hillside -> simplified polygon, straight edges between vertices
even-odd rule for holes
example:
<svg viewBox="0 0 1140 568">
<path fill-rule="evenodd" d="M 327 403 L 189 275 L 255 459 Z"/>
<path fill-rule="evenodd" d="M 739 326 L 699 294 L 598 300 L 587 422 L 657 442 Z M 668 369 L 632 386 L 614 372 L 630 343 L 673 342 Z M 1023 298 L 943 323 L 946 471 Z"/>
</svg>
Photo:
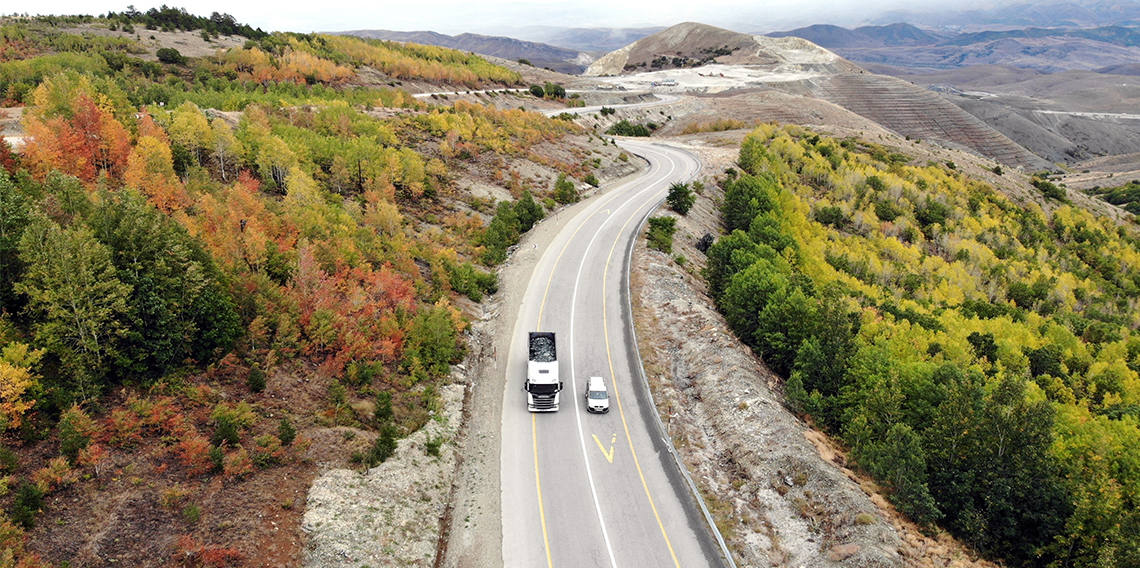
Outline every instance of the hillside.
<svg viewBox="0 0 1140 568">
<path fill-rule="evenodd" d="M 903 136 L 969 150 L 1007 165 L 1032 171 L 1049 168 L 1050 164 L 977 118 L 932 92 L 889 76 L 871 74 L 831 52 L 797 37 L 772 38 L 747 35 L 698 24 L 681 24 L 645 38 L 601 58 L 585 73 L 598 75 L 621 74 L 611 80 L 628 88 L 655 88 L 692 93 L 729 93 L 733 90 L 761 87 L 814 97 L 833 103 Z M 661 53 L 711 53 L 702 62 L 680 56 L 670 61 Z M 735 114 L 733 119 L 742 120 L 751 117 Z"/>
<path fill-rule="evenodd" d="M 1055 0 L 1047 2 L 1023 2 L 1004 5 L 980 6 L 966 6 L 950 5 L 928 9 L 918 8 L 892 10 L 878 15 L 872 23 L 889 23 L 905 21 L 918 25 L 933 26 L 950 26 L 971 31 L 1030 27 L 1057 28 L 1088 28 L 1102 26 L 1134 26 L 1140 23 L 1140 9 L 1134 3 L 1097 0 Z"/>
<path fill-rule="evenodd" d="M 647 71 L 698 67 L 711 64 L 749 66 L 772 70 L 785 66 L 794 66 L 798 69 L 822 72 L 858 71 L 857 67 L 814 45 L 794 38 L 779 40 L 749 35 L 696 23 L 682 23 L 643 38 L 600 58 L 587 69 L 584 75 L 591 76 L 616 75 Z"/>
<path fill-rule="evenodd" d="M 353 30 L 337 33 L 361 37 L 438 46 L 516 61 L 527 60 L 534 66 L 568 74 L 579 74 L 595 59 L 591 56 L 581 51 L 513 38 L 466 33 L 453 36 L 428 31 L 402 32 L 383 30 Z"/>
<path fill-rule="evenodd" d="M 914 46 L 929 46 L 941 44 L 954 35 L 932 32 L 904 23 L 883 26 L 864 26 L 853 29 L 849 29 L 838 26 L 819 24 L 791 30 L 764 34 L 770 37 L 799 37 L 838 53 L 843 49 Z"/>
<path fill-rule="evenodd" d="M 926 162 L 850 138 L 829 138 L 801 128 L 763 125 L 745 137 L 737 160 L 742 172 L 726 174 L 721 212 L 726 230 L 708 250 L 702 274 L 728 325 L 783 380 L 788 406 L 846 443 L 848 457 L 883 484 L 892 503 L 917 524 L 938 524 L 985 555 L 1012 564 L 1048 563 L 1082 565 L 1109 558 L 1123 566 L 1138 562 L 1135 471 L 1119 466 L 1135 459 L 1140 430 L 1135 416 L 1140 389 L 1130 297 L 1136 295 L 1138 236 L 1135 229 L 1074 206 L 1069 193 L 1043 178 L 1033 179 L 1040 207 L 959 172 L 955 163 Z M 813 510 L 826 516 L 826 503 Z M 1122 529 L 1101 531 L 1101 523 Z"/>
<path fill-rule="evenodd" d="M 523 26 L 503 29 L 498 32 L 499 34 L 585 52 L 608 52 L 626 45 L 665 28 L 661 27 L 635 28 L 596 28 L 537 26 Z"/>
<path fill-rule="evenodd" d="M 299 565 L 340 546 L 332 526 L 301 529 L 312 483 L 330 471 L 352 476 L 399 454 L 400 477 L 446 488 L 455 463 L 456 428 L 438 427 L 431 418 L 445 409 L 455 414 L 469 384 L 450 375 L 469 349 L 464 335 L 480 300 L 499 289 L 495 270 L 523 232 L 594 186 L 637 170 L 626 154 L 568 124 L 517 107 L 564 104 L 518 93 L 488 91 L 451 102 L 445 95 L 420 101 L 399 87 L 405 84 L 441 91 L 518 85 L 521 76 L 469 53 L 335 36 L 277 33 L 215 40 L 200 20 L 174 9 L 161 35 L 184 49 L 195 41 L 233 46 L 194 57 L 135 37 L 145 14 L 3 21 L 0 90 L 17 112 L 3 111 L 5 132 L 22 143 L 16 152 L 0 143 L 0 194 L 4 197 L 0 249 L 0 360 L 3 484 L 0 554 L 24 565 L 195 565 Z M 437 543 L 446 490 L 408 506 L 419 530 L 402 538 L 414 550 Z"/>
<path fill-rule="evenodd" d="M 917 72 L 897 68 L 869 66 L 878 72 L 891 75 L 923 87 L 937 90 L 947 100 L 977 117 L 1012 140 L 1051 162 L 1067 164 L 1078 170 L 1096 168 L 1093 161 L 1109 156 L 1124 156 L 1140 151 L 1140 88 L 1131 84 L 1132 77 L 1089 71 L 1068 71 L 1051 74 L 1033 70 L 994 66 L 981 66 L 933 72 Z"/>
<path fill-rule="evenodd" d="M 883 26 L 864 26 L 850 30 L 835 26 L 818 25 L 767 34 L 772 37 L 801 37 L 859 63 L 879 64 L 905 68 L 932 69 L 957 69 L 983 65 L 995 65 L 1031 69 L 1049 73 L 1071 70 L 1096 70 L 1140 63 L 1140 39 L 1135 30 L 1118 26 L 1080 29 L 1060 28 L 1047 29 L 1035 28 L 967 33 L 954 33 L 924 30 L 913 25 L 900 23 Z"/>
</svg>

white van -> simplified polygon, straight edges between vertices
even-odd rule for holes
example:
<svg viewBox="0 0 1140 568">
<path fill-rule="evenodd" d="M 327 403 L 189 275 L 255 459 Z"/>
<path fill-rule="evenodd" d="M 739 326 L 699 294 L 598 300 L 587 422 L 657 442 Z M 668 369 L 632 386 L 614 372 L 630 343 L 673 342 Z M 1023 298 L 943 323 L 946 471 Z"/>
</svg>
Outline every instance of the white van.
<svg viewBox="0 0 1140 568">
<path fill-rule="evenodd" d="M 598 376 L 593 376 L 588 378 L 585 392 L 586 404 L 587 410 L 592 413 L 606 413 L 609 409 L 609 399 L 607 389 L 602 377 Z"/>
</svg>

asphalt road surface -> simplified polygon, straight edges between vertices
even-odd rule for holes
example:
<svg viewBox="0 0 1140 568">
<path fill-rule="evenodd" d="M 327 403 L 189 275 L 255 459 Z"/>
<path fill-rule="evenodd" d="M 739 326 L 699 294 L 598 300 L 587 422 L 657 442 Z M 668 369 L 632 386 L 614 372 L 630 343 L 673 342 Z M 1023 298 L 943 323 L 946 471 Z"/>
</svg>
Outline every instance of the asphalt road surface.
<svg viewBox="0 0 1140 568">
<path fill-rule="evenodd" d="M 722 554 L 659 430 L 650 399 L 643 386 L 628 311 L 627 271 L 630 248 L 644 219 L 665 196 L 670 183 L 689 180 L 697 171 L 700 163 L 687 152 L 646 142 L 622 141 L 623 148 L 649 159 L 650 171 L 641 178 L 607 190 L 565 224 L 539 260 L 520 307 L 505 365 L 506 379 L 502 419 L 501 494 L 504 565 L 510 567 L 669 567 L 724 566 Z M 529 413 L 526 408 L 525 381 L 528 331 L 555 331 L 560 377 L 564 384 L 558 413 Z M 583 394 L 588 376 L 603 376 L 610 392 L 610 413 L 597 415 L 586 413 Z"/>
</svg>

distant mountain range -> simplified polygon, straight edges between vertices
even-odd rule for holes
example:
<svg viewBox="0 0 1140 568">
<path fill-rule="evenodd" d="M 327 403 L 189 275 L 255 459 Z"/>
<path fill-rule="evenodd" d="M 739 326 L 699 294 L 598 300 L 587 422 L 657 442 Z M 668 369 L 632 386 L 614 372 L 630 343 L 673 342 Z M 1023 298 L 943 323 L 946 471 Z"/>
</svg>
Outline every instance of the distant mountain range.
<svg viewBox="0 0 1140 568">
<path fill-rule="evenodd" d="M 565 28 L 541 26 L 533 26 L 508 30 L 503 30 L 503 34 L 543 43 L 598 54 L 603 54 L 625 46 L 637 40 L 665 29 L 664 27 L 628 28 Z"/>
<path fill-rule="evenodd" d="M 975 65 L 1002 65 L 1039 70 L 1049 73 L 1070 70 L 1099 70 L 1107 68 L 1128 68 L 1140 63 L 1140 29 L 1120 26 L 1075 29 L 1055 28 L 1051 29 L 1039 28 L 961 33 L 925 30 L 910 24 L 893 24 L 882 26 L 865 26 L 849 30 L 838 26 L 818 25 L 768 34 L 773 37 L 795 36 L 806 39 L 853 61 L 909 68 L 951 69 Z"/>
<path fill-rule="evenodd" d="M 969 31 L 1012 27 L 1085 28 L 1107 26 L 1140 26 L 1140 3 L 1127 0 L 1094 0 L 1082 2 L 1021 3 L 984 9 L 958 10 L 898 10 L 886 12 L 872 19 L 873 23 L 884 24 L 903 21 L 918 25 Z"/>
</svg>

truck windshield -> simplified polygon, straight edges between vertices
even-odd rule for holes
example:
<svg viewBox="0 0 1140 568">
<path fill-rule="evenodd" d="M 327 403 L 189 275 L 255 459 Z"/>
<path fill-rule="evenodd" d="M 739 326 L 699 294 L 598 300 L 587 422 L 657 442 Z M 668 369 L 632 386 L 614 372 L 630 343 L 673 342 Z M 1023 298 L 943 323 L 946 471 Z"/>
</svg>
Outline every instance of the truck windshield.
<svg viewBox="0 0 1140 568">
<path fill-rule="evenodd" d="M 531 384 L 529 387 L 529 392 L 533 394 L 553 394 L 559 392 L 559 385 L 555 384 Z"/>
<path fill-rule="evenodd" d="M 589 398 L 596 400 L 604 400 L 608 398 L 607 391 L 589 391 Z"/>
</svg>

